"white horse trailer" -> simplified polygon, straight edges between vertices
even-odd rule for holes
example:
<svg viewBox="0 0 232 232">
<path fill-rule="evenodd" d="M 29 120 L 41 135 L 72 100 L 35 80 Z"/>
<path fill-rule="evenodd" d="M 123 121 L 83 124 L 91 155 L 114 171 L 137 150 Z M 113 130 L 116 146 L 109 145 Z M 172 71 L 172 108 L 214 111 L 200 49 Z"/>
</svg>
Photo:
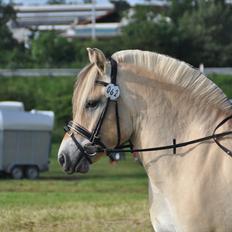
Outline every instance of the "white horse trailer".
<svg viewBox="0 0 232 232">
<path fill-rule="evenodd" d="M 0 172 L 11 174 L 13 178 L 18 179 L 25 177 L 31 179 L 37 178 L 40 172 L 49 170 L 49 156 L 51 148 L 51 133 L 54 122 L 54 113 L 51 111 L 39 111 L 33 110 L 29 112 L 24 111 L 24 105 L 20 102 L 0 102 Z"/>
</svg>

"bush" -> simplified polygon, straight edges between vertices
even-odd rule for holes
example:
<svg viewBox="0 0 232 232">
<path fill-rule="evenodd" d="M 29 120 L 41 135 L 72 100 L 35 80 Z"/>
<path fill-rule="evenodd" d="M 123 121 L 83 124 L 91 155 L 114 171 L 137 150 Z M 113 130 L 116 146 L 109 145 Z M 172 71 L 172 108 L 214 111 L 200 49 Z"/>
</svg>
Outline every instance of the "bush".
<svg viewBox="0 0 232 232">
<path fill-rule="evenodd" d="M 50 31 L 52 32 L 46 32 L 40 33 L 38 37 L 33 40 L 32 39 L 31 50 L 31 54 L 33 62 L 38 65 L 42 65 L 46 67 L 53 66 L 59 66 L 59 67 L 75 61 L 75 49 L 73 43 L 70 42 L 66 39 L 62 37 L 57 35 L 58 34 L 54 31 Z"/>
<path fill-rule="evenodd" d="M 32 78 L 23 78 L 16 77 L 12 78 L 1 79 L 0 92 L 0 101 L 23 101 L 26 110 L 36 109 L 41 110 L 51 110 L 55 112 L 55 125 L 53 133 L 53 140 L 60 141 L 61 137 L 63 133 L 63 126 L 66 122 L 72 118 L 72 101 L 71 103 L 74 81 L 75 83 L 75 78 L 70 77 L 48 78 L 50 77 Z"/>
<path fill-rule="evenodd" d="M 22 101 L 25 105 L 26 110 L 36 109 L 41 110 L 51 110 L 55 112 L 55 126 L 53 132 L 53 140 L 60 143 L 63 133 L 63 128 L 64 124 L 72 118 L 72 102 L 71 102 L 73 90 L 73 86 L 76 78 L 72 77 L 63 77 L 51 78 L 47 77 L 35 78 L 21 78 L 15 77 L 11 78 L 1 79 L 0 92 L 0 101 L 12 100 L 13 101 Z M 222 75 L 211 75 L 210 78 L 220 87 L 221 87 L 228 97 L 232 99 L 232 76 Z"/>
<path fill-rule="evenodd" d="M 232 32 L 231 28 L 232 20 L 232 6 L 224 1 L 210 0 L 211 1 L 199 0 L 194 1 L 190 0 L 181 1 L 177 0 L 170 0 L 170 5 L 167 9 L 160 12 L 155 8 L 149 7 L 136 7 L 133 15 L 128 18 L 130 22 L 123 30 L 123 41 L 122 46 L 129 48 L 136 48 L 163 53 L 185 61 L 197 67 L 203 62 L 206 66 L 230 66 L 232 62 Z"/>
</svg>

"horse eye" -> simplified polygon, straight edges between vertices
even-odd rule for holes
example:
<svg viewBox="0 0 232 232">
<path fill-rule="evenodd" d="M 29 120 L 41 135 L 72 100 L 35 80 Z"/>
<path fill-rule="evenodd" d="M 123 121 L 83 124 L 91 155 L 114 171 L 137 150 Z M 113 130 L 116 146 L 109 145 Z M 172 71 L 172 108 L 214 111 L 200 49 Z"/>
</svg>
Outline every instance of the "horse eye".
<svg viewBox="0 0 232 232">
<path fill-rule="evenodd" d="M 100 100 L 90 100 L 86 103 L 86 107 L 85 105 L 86 109 L 92 109 L 97 108 L 100 103 Z"/>
</svg>

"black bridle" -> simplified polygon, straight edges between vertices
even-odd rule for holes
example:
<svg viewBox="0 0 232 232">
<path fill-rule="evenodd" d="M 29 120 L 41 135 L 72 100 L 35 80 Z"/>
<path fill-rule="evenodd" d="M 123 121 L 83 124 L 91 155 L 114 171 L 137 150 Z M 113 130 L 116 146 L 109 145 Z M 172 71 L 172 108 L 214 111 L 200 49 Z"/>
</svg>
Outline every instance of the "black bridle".
<svg viewBox="0 0 232 232">
<path fill-rule="evenodd" d="M 111 66 L 110 83 L 105 82 L 96 80 L 96 84 L 103 85 L 106 89 L 107 97 L 107 101 L 105 106 L 100 115 L 95 127 L 92 132 L 89 131 L 85 128 L 79 124 L 71 121 L 63 128 L 70 136 L 80 151 L 81 155 L 77 162 L 78 163 L 84 156 L 92 164 L 92 157 L 98 152 L 107 150 L 107 146 L 102 142 L 99 134 L 105 117 L 109 107 L 110 102 L 113 102 L 115 105 L 116 127 L 117 135 L 117 142 L 115 148 L 120 148 L 121 140 L 120 122 L 119 118 L 118 105 L 117 101 L 120 94 L 120 90 L 116 84 L 117 74 L 117 62 L 111 58 L 110 60 Z M 89 142 L 87 145 L 83 146 L 75 137 L 74 133 L 76 133 L 87 139 Z M 111 152 L 106 154 L 112 159 Z"/>
<path fill-rule="evenodd" d="M 214 130 L 212 135 L 189 141 L 181 143 L 176 143 L 176 139 L 173 139 L 173 144 L 167 146 L 163 146 L 150 148 L 146 148 L 134 149 L 132 143 L 128 141 L 129 144 L 121 145 L 121 138 L 120 123 L 118 107 L 118 99 L 120 91 L 116 83 L 117 81 L 117 63 L 114 59 L 110 58 L 111 68 L 111 73 L 110 77 L 111 79 L 110 83 L 105 82 L 97 80 L 95 83 L 106 87 L 106 92 L 108 92 L 106 105 L 100 115 L 95 127 L 92 132 L 89 131 L 85 128 L 79 124 L 71 121 L 63 128 L 70 136 L 80 151 L 79 157 L 75 165 L 78 166 L 81 160 L 85 157 L 92 164 L 92 159 L 96 154 L 98 152 L 105 152 L 112 160 L 113 158 L 112 153 L 125 152 L 141 152 L 156 151 L 172 149 L 174 154 L 176 154 L 176 149 L 187 146 L 193 144 L 204 142 L 212 139 L 225 153 L 232 157 L 232 151 L 227 148 L 220 143 L 218 139 L 228 135 L 232 134 L 232 131 L 225 132 L 216 134 L 217 129 L 218 129 L 224 124 L 231 119 L 232 119 L 232 115 L 226 118 L 218 124 Z M 116 127 L 117 135 L 117 141 L 116 146 L 112 149 L 107 147 L 101 140 L 100 135 L 100 131 L 105 117 L 108 109 L 111 102 L 115 104 Z M 87 145 L 83 146 L 75 137 L 75 133 L 76 133 L 87 139 L 89 142 Z M 114 88 L 118 90 L 117 94 L 113 90 L 111 99 L 111 93 L 110 91 Z"/>
</svg>

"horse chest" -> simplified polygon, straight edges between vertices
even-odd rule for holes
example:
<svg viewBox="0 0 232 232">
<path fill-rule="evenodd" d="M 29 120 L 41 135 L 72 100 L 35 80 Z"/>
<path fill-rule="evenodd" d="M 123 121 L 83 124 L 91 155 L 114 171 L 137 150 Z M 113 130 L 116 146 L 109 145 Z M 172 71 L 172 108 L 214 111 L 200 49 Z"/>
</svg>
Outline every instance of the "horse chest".
<svg viewBox="0 0 232 232">
<path fill-rule="evenodd" d="M 176 223 L 175 220 L 174 211 L 173 213 L 172 207 L 168 201 L 164 196 L 159 189 L 150 182 L 149 185 L 149 194 L 150 210 L 150 214 L 151 220 L 153 227 L 156 232 L 181 232 L 181 231 Z"/>
</svg>

